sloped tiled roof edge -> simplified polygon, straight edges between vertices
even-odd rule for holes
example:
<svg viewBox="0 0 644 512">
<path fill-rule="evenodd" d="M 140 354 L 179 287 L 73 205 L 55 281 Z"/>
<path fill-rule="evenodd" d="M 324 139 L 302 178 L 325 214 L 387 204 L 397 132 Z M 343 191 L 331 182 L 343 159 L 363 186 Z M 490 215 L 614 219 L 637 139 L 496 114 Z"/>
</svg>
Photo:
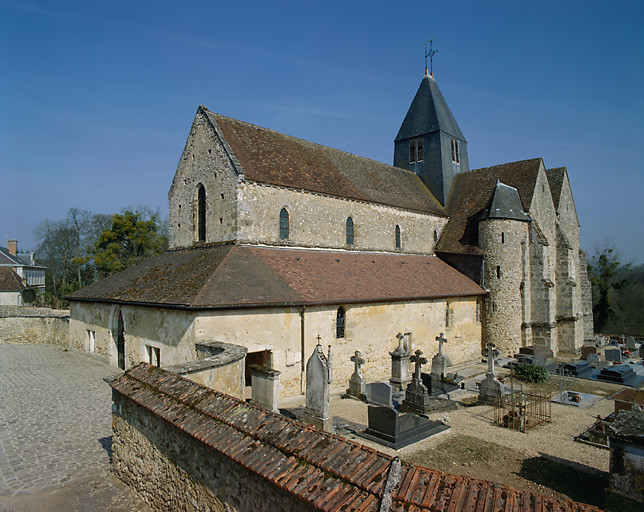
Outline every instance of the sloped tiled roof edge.
<svg viewBox="0 0 644 512">
<path fill-rule="evenodd" d="M 441 472 L 404 462 L 399 472 L 390 470 L 399 464 L 397 459 L 355 442 L 330 434 L 216 391 L 146 363 L 142 363 L 109 382 L 113 389 L 177 428 L 290 494 L 320 510 L 369 511 L 429 511 L 512 510 L 518 512 L 551 511 L 600 512 L 599 508 L 569 501 L 564 502 L 490 482 Z M 382 508 L 382 501 L 390 501 L 391 507 Z"/>
<path fill-rule="evenodd" d="M 401 208 L 445 217 L 445 212 L 440 203 L 431 193 L 416 174 L 411 171 L 309 141 L 212 112 L 202 105 L 198 110 L 205 115 L 219 136 L 238 169 L 242 169 L 244 180 L 267 184 Z"/>
<path fill-rule="evenodd" d="M 13 268 L 8 266 L 6 267 L 0 267 L 0 291 L 24 291 L 27 287 L 23 281 Z"/>
<path fill-rule="evenodd" d="M 166 252 L 72 293 L 66 298 L 71 301 L 125 303 L 155 307 L 197 309 L 290 306 L 321 304 L 348 304 L 439 299 L 449 297 L 468 297 L 484 295 L 485 291 L 474 282 L 436 257 L 385 253 L 365 253 L 334 250 L 323 250 L 241 245 L 213 245 Z"/>
</svg>

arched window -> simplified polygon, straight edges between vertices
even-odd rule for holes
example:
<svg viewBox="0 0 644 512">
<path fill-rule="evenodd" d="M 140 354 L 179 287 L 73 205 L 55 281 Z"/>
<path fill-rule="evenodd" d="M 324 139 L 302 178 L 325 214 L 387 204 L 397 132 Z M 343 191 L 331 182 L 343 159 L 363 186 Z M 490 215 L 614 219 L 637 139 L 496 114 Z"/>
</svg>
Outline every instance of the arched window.
<svg viewBox="0 0 644 512">
<path fill-rule="evenodd" d="M 354 225 L 353 221 L 351 217 L 348 217 L 346 221 L 346 244 L 349 245 L 353 245 L 354 243 Z"/>
<path fill-rule="evenodd" d="M 203 185 L 199 184 L 196 189 L 193 204 L 193 219 L 194 237 L 195 241 L 204 242 L 206 241 L 206 192 Z"/>
<path fill-rule="evenodd" d="M 395 228 L 395 247 L 398 249 L 402 248 L 401 247 L 401 233 L 399 225 L 396 225 Z"/>
<path fill-rule="evenodd" d="M 288 211 L 283 207 L 280 212 L 279 225 L 279 238 L 285 240 L 289 238 L 289 215 Z"/>
<path fill-rule="evenodd" d="M 445 316 L 445 323 L 446 327 L 449 327 L 450 325 L 450 307 L 449 303 L 446 303 Z"/>
<path fill-rule="evenodd" d="M 345 338 L 345 325 L 346 313 L 344 307 L 340 306 L 337 311 L 336 326 L 336 338 Z"/>
</svg>

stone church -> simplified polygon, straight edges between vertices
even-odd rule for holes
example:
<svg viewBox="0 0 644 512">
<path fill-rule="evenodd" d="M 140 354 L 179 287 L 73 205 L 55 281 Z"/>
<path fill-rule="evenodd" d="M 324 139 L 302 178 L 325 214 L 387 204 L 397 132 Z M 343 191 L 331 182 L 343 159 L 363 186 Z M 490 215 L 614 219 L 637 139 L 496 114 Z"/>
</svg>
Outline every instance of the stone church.
<svg viewBox="0 0 644 512">
<path fill-rule="evenodd" d="M 195 343 L 214 340 L 247 347 L 246 366 L 257 363 L 279 371 L 283 397 L 303 391 L 305 362 L 318 341 L 333 348 L 335 385 L 344 388 L 353 368 L 349 358 L 356 349 L 363 353 L 367 380 L 387 379 L 397 333 L 408 333 L 413 347 L 431 357 L 437 350 L 436 337 L 442 332 L 449 343 L 444 349 L 455 365 L 480 358 L 482 345 L 490 340 L 506 355 L 522 346 L 536 344 L 574 353 L 592 333 L 591 299 L 585 257 L 579 246 L 579 225 L 566 168 L 547 169 L 539 158 L 470 171 L 466 140 L 432 76 L 426 73 L 395 138 L 393 166 L 330 148 L 198 108 L 169 193 L 170 251 L 71 294 L 70 345 L 94 353 L 125 369 L 141 361 L 167 366 L 195 360 Z"/>
</svg>

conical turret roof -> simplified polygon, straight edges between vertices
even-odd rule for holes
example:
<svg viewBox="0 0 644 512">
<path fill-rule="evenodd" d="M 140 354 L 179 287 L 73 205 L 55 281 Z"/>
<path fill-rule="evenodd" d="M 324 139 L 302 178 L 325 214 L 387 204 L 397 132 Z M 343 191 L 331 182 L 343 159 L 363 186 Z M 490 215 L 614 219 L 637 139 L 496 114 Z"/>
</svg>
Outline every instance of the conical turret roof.
<svg viewBox="0 0 644 512">
<path fill-rule="evenodd" d="M 466 141 L 457 123 L 439 89 L 435 79 L 430 75 L 426 74 L 423 79 L 402 124 L 395 141 L 403 140 L 438 131 L 442 131 L 460 140 Z"/>
</svg>

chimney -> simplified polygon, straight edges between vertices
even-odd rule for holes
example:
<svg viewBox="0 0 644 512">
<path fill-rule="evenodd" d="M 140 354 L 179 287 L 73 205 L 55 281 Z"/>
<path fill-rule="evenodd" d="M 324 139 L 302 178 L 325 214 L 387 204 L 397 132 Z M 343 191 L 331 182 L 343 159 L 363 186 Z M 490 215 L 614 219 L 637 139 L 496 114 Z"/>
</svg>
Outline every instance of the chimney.
<svg viewBox="0 0 644 512">
<path fill-rule="evenodd" d="M 7 247 L 10 253 L 11 254 L 15 256 L 17 255 L 17 245 L 18 241 L 16 240 L 7 240 Z"/>
</svg>

